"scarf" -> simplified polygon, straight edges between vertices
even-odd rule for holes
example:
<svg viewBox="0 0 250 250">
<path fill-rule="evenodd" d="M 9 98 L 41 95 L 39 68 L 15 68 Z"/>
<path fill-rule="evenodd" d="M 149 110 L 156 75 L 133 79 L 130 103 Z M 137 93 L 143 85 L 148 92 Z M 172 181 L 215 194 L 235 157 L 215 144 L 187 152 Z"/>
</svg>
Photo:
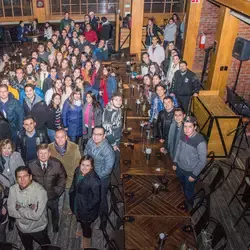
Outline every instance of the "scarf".
<svg viewBox="0 0 250 250">
<path fill-rule="evenodd" d="M 55 141 L 55 148 L 58 153 L 62 156 L 64 156 L 65 152 L 66 154 L 67 148 L 67 140 L 65 144 L 63 147 L 59 146 Z"/>
<path fill-rule="evenodd" d="M 149 26 L 148 24 L 147 29 L 147 33 L 149 37 L 150 37 L 154 36 L 153 29 L 153 25 Z"/>
</svg>

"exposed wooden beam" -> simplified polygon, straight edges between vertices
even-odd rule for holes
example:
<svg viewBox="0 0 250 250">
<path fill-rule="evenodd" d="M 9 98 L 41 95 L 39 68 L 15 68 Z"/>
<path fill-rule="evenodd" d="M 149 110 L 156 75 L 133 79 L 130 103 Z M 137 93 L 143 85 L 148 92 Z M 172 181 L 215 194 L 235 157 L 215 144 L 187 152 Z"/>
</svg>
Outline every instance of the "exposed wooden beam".
<svg viewBox="0 0 250 250">
<path fill-rule="evenodd" d="M 230 14 L 230 9 L 224 6 L 220 6 L 220 12 L 219 19 L 217 24 L 215 38 L 216 44 L 217 42 L 215 53 L 212 54 L 209 69 L 208 78 L 204 88 L 214 90 L 219 90 L 220 97 L 224 96 L 225 89 L 227 82 L 231 64 L 232 60 L 232 52 L 235 40 L 237 36 L 239 25 L 239 19 L 238 19 Z"/>
<path fill-rule="evenodd" d="M 130 53 L 134 53 L 138 55 L 138 57 L 139 59 L 141 55 L 142 37 L 142 30 L 143 22 L 144 4 L 144 0 L 132 0 L 132 11 L 131 15 L 132 19 L 130 43 Z"/>
<path fill-rule="evenodd" d="M 201 1 L 198 3 L 191 3 L 191 1 L 188 1 L 187 11 L 186 24 L 187 22 L 185 29 L 183 52 L 183 58 L 187 61 L 188 65 L 188 66 L 191 70 L 193 65 L 195 54 L 196 46 L 200 21 L 201 16 L 201 12 L 203 4 L 203 0 L 199 0 Z"/>
<path fill-rule="evenodd" d="M 250 1 L 248 0 L 213 0 L 213 1 L 225 6 L 226 7 L 227 7 L 234 10 L 244 14 L 250 16 Z"/>
</svg>

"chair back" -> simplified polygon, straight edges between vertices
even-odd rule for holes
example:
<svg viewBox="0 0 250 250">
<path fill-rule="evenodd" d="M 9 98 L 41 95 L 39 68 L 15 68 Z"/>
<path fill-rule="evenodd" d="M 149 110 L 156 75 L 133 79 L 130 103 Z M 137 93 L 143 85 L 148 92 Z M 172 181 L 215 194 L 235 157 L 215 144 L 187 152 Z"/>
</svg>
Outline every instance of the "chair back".
<svg viewBox="0 0 250 250">
<path fill-rule="evenodd" d="M 213 164 L 215 159 L 215 153 L 212 151 L 211 150 L 207 156 L 207 158 L 210 158 L 210 160 L 208 161 L 206 165 L 201 172 L 199 176 L 201 176 L 200 180 L 201 178 L 202 180 L 202 175 L 204 175 L 207 171 Z"/>
<path fill-rule="evenodd" d="M 217 168 L 218 170 L 212 181 L 209 186 L 211 191 L 209 192 L 212 193 L 214 192 L 223 184 L 224 180 L 224 172 L 222 168 L 218 165 L 216 165 L 211 168 L 213 169 Z"/>
<path fill-rule="evenodd" d="M 204 202 L 206 193 L 204 189 L 203 188 L 199 190 L 192 199 L 194 203 L 192 210 L 190 212 L 191 217 L 200 207 L 203 203 Z"/>
<path fill-rule="evenodd" d="M 202 211 L 199 219 L 195 225 L 194 224 L 194 228 L 196 235 L 199 235 L 205 224 L 206 224 L 210 217 L 210 196 L 207 196 L 204 200 L 200 207 L 198 211 Z"/>
<path fill-rule="evenodd" d="M 209 195 L 210 194 L 214 192 L 223 184 L 224 180 L 224 172 L 222 168 L 217 164 L 214 164 L 205 174 L 201 180 L 202 181 L 203 181 L 209 176 L 210 172 L 216 169 L 217 169 L 217 172 L 213 178 L 209 185 L 210 191 Z"/>
<path fill-rule="evenodd" d="M 6 242 L 0 242 L 0 249 L 7 250 L 20 250 L 20 248 L 12 243 Z"/>
<path fill-rule="evenodd" d="M 204 229 L 211 233 L 213 238 L 212 243 L 212 249 L 216 248 L 215 247 L 220 250 L 225 249 L 225 248 L 227 244 L 227 237 L 226 232 L 224 228 L 219 221 L 212 217 L 211 216 L 204 227 Z M 213 228 L 211 231 L 211 226 L 213 226 Z M 217 246 L 218 244 L 218 248 Z"/>
<path fill-rule="evenodd" d="M 49 244 L 45 244 L 47 245 L 41 245 L 36 249 L 39 250 L 61 250 L 61 247 Z"/>
</svg>

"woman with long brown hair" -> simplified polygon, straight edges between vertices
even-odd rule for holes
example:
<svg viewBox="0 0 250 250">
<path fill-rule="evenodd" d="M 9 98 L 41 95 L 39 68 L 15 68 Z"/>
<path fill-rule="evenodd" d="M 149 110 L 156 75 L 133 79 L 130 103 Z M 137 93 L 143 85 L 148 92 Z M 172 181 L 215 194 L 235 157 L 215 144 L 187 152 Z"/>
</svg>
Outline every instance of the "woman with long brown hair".
<svg viewBox="0 0 250 250">
<path fill-rule="evenodd" d="M 99 212 L 100 208 L 101 196 L 101 182 L 98 176 L 94 170 L 94 159 L 90 155 L 86 155 L 81 158 L 78 168 L 76 168 L 74 176 L 71 187 L 69 191 L 70 201 L 70 207 L 72 211 L 75 215 L 77 220 L 81 223 L 83 238 L 82 245 L 83 249 L 91 247 L 91 235 L 92 237 L 91 223 L 97 219 Z"/>
<path fill-rule="evenodd" d="M 66 59 L 64 58 L 61 63 L 60 69 L 58 73 L 58 77 L 62 79 L 67 75 L 70 75 L 71 73 L 70 66 L 69 68 L 69 63 L 68 59 Z"/>
<path fill-rule="evenodd" d="M 48 112 L 46 125 L 47 129 L 47 133 L 51 143 L 52 141 L 53 143 L 56 131 L 62 127 L 61 110 L 60 107 L 61 99 L 61 95 L 57 93 L 54 93 L 52 96 L 50 103 L 48 106 Z"/>
<path fill-rule="evenodd" d="M 61 79 L 56 79 L 54 83 L 53 82 L 53 87 L 47 90 L 45 94 L 45 101 L 48 106 L 51 103 L 52 97 L 55 93 L 59 94 L 61 97 L 63 93 L 63 83 Z"/>
<path fill-rule="evenodd" d="M 108 67 L 103 67 L 101 78 L 100 88 L 100 92 L 99 93 L 101 97 L 101 102 L 104 107 L 105 107 L 110 100 L 114 92 L 115 93 L 117 90 L 117 83 L 116 79 L 111 73 L 111 69 Z"/>
<path fill-rule="evenodd" d="M 83 97 L 82 99 L 81 90 L 77 88 L 72 91 L 72 92 L 70 96 L 65 102 L 63 106 L 62 113 L 62 117 L 63 125 L 71 141 L 77 143 L 82 135 L 82 127 L 83 129 L 82 122 L 83 122 L 82 117 Z"/>
</svg>

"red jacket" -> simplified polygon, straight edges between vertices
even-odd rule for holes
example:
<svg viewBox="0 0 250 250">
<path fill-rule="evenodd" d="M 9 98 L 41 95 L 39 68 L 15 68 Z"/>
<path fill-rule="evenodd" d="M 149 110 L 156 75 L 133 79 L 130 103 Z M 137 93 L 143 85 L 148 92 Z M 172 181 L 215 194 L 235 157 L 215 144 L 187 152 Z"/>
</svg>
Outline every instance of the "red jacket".
<svg viewBox="0 0 250 250">
<path fill-rule="evenodd" d="M 86 32 L 84 32 L 84 35 L 87 41 L 91 42 L 89 43 L 96 42 L 98 41 L 98 38 L 96 32 L 92 30 Z"/>
</svg>

